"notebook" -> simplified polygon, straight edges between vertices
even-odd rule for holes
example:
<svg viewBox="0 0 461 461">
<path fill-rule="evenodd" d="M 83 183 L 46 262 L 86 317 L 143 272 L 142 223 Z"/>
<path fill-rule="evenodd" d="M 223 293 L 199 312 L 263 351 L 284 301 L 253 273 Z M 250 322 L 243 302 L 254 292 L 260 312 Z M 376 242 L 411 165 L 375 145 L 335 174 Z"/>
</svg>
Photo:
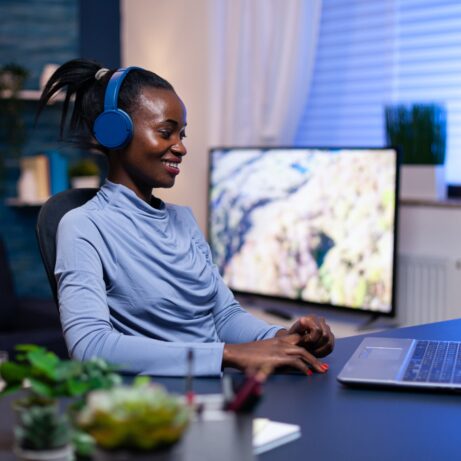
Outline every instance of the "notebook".
<svg viewBox="0 0 461 461">
<path fill-rule="evenodd" d="M 347 362 L 337 377 L 338 381 L 344 384 L 357 385 L 368 385 L 368 384 L 424 388 L 447 390 L 461 390 L 461 342 L 422 340 L 394 338 L 366 337 L 361 343 Z"/>
<path fill-rule="evenodd" d="M 255 455 L 258 455 L 282 445 L 298 439 L 301 435 L 300 426 L 292 424 L 274 421 L 264 418 L 256 418 L 253 422 L 253 451 Z"/>
</svg>

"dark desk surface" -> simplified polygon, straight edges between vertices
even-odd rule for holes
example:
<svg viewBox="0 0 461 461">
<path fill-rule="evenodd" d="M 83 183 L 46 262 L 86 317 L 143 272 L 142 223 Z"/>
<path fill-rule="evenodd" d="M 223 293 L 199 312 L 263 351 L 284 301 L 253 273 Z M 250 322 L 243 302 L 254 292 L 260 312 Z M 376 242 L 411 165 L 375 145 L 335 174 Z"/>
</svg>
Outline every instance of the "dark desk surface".
<svg viewBox="0 0 461 461">
<path fill-rule="evenodd" d="M 325 361 L 331 366 L 328 374 L 309 377 L 298 375 L 274 375 L 266 382 L 264 399 L 256 410 L 256 416 L 267 417 L 279 421 L 300 424 L 302 432 L 302 438 L 258 456 L 263 461 L 314 460 L 354 461 L 369 460 L 420 461 L 461 460 L 461 395 L 451 394 L 373 389 L 357 389 L 344 387 L 336 381 L 336 376 L 364 336 L 355 336 L 338 340 L 335 350 Z M 461 340 L 461 319 L 420 326 L 390 330 L 372 335 L 426 339 Z M 195 379 L 194 386 L 198 392 L 209 393 L 220 392 L 221 384 L 219 379 Z M 0 401 L 0 446 L 4 446 L 10 435 L 4 432 L 8 429 L 5 423 L 5 402 Z M 179 379 L 153 379 L 164 383 L 171 391 L 184 392 L 184 381 Z"/>
</svg>

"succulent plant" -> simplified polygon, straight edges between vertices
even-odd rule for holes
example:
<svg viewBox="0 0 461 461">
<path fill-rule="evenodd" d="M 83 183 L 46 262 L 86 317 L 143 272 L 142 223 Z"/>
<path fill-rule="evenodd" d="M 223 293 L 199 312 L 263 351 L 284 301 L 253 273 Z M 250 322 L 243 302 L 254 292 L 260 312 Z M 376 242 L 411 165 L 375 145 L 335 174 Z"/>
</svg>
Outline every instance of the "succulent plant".
<svg viewBox="0 0 461 461">
<path fill-rule="evenodd" d="M 77 423 L 81 429 L 89 433 L 100 447 L 110 450 L 123 449 L 145 451 L 172 444 L 178 440 L 187 426 L 189 419 L 189 408 L 177 398 L 169 394 L 160 385 L 137 385 L 133 386 L 120 386 L 107 390 L 92 391 L 88 396 L 86 405 L 77 416 Z"/>
<path fill-rule="evenodd" d="M 56 406 L 34 406 L 23 409 L 19 414 L 19 421 L 15 428 L 15 436 L 17 444 L 23 449 L 32 450 L 48 450 L 62 447 L 70 443 L 72 433 L 70 424 L 65 414 L 59 414 Z"/>
</svg>

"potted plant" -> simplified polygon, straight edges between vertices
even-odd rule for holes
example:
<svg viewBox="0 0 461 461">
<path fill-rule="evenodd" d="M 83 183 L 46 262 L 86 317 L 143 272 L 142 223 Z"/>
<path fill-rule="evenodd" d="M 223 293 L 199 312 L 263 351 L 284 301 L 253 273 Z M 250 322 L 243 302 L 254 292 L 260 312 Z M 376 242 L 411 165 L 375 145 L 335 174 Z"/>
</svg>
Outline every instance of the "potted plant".
<svg viewBox="0 0 461 461">
<path fill-rule="evenodd" d="M 24 84 L 30 72 L 24 67 L 16 63 L 9 63 L 0 68 L 0 91 L 9 91 L 11 95 L 16 95 L 24 86 Z"/>
<path fill-rule="evenodd" d="M 402 156 L 401 181 L 401 194 L 402 198 L 419 199 L 442 199 L 446 197 L 445 174 L 446 136 L 446 109 L 440 104 L 400 104 L 385 107 L 386 133 L 387 144 L 400 148 Z"/>
<path fill-rule="evenodd" d="M 18 459 L 25 461 L 73 461 L 73 450 L 71 442 L 72 430 L 68 419 L 66 415 L 60 414 L 56 407 L 48 406 L 31 406 L 20 413 L 18 421 L 14 429 L 15 439 L 15 446 L 14 450 Z"/>
<path fill-rule="evenodd" d="M 151 385 L 148 380 L 142 378 L 136 380 L 132 386 L 117 386 L 110 389 L 92 391 L 88 394 L 85 405 L 75 418 L 78 427 L 92 436 L 99 447 L 96 460 L 132 459 L 132 455 L 139 455 L 170 446 L 179 440 L 188 425 L 190 414 L 189 407 L 177 397 L 170 394 L 160 385 Z"/>
<path fill-rule="evenodd" d="M 101 359 L 96 358 L 85 362 L 61 359 L 55 354 L 45 348 L 35 345 L 24 344 L 16 346 L 16 355 L 13 360 L 9 360 L 0 364 L 0 373 L 5 383 L 5 388 L 0 392 L 0 396 L 26 388 L 26 396 L 16 402 L 17 406 L 29 407 L 35 405 L 47 405 L 61 397 L 70 397 L 77 398 L 84 397 L 90 390 L 113 387 L 121 382 L 121 377 L 116 373 L 114 368 Z"/>
<path fill-rule="evenodd" d="M 60 414 L 64 407 L 58 403 L 63 398 L 67 398 L 69 415 L 72 419 L 83 403 L 86 394 L 95 389 L 105 389 L 121 384 L 121 376 L 116 373 L 114 368 L 101 359 L 94 359 L 82 362 L 71 360 L 60 359 L 57 355 L 40 346 L 23 344 L 16 346 L 16 354 L 14 359 L 6 361 L 0 364 L 0 374 L 4 382 L 4 387 L 0 393 L 1 396 L 16 392 L 20 393 L 20 397 L 13 402 L 13 407 L 17 414 L 17 434 L 23 434 L 24 424 L 32 418 L 48 418 L 49 423 L 65 421 Z M 79 451 L 87 450 L 91 441 L 77 433 L 73 431 L 71 435 Z M 18 439 L 18 447 L 27 448 L 27 451 L 33 451 L 32 445 L 28 441 L 25 445 L 22 438 Z"/>
<path fill-rule="evenodd" d="M 99 187 L 100 181 L 99 175 L 100 171 L 99 167 L 95 161 L 90 159 L 83 159 L 70 167 L 69 172 L 72 187 L 77 188 L 94 188 Z"/>
</svg>

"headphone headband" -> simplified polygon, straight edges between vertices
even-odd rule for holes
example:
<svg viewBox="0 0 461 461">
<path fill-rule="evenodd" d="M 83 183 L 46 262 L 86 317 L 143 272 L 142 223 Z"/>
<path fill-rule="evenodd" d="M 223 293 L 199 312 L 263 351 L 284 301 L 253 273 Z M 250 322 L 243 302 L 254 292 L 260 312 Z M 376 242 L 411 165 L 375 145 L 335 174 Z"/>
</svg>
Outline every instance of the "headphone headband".
<svg viewBox="0 0 461 461">
<path fill-rule="evenodd" d="M 124 68 L 119 68 L 111 77 L 109 81 L 105 92 L 104 107 L 105 111 L 109 110 L 113 110 L 117 109 L 119 91 L 124 80 L 127 75 L 131 70 L 138 69 L 143 70 L 139 67 L 131 66 Z"/>
</svg>

